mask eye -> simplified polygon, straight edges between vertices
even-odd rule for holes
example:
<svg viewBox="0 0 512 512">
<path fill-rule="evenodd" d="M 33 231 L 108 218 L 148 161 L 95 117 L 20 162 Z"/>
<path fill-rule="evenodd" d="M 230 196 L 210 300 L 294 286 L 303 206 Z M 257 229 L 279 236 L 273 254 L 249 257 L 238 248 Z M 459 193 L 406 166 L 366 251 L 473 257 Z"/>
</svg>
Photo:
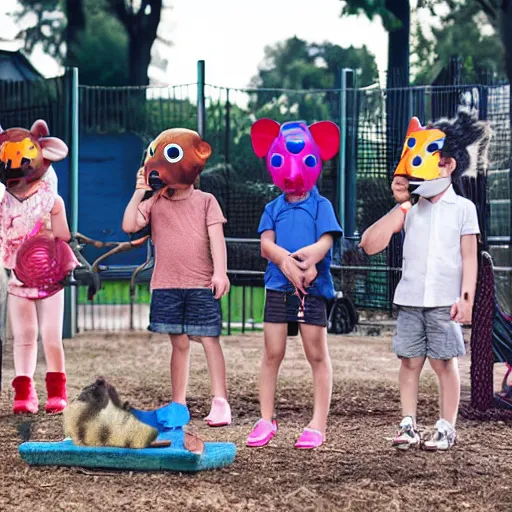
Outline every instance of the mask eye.
<svg viewBox="0 0 512 512">
<path fill-rule="evenodd" d="M 416 143 L 416 139 L 414 137 L 410 137 L 407 141 L 407 146 L 411 149 L 415 147 Z"/>
<path fill-rule="evenodd" d="M 177 144 L 172 143 L 166 146 L 163 151 L 165 159 L 171 163 L 176 163 L 180 161 L 183 157 L 184 153 L 182 147 Z"/>
<path fill-rule="evenodd" d="M 155 153 L 155 152 L 154 148 L 153 143 L 151 143 L 148 148 L 148 153 L 150 157 L 153 157 Z"/>
<path fill-rule="evenodd" d="M 272 166 L 278 168 L 282 166 L 284 161 L 284 159 L 282 155 L 276 153 L 272 155 L 271 158 L 270 162 Z"/>
<path fill-rule="evenodd" d="M 413 166 L 418 167 L 421 165 L 423 160 L 422 159 L 420 156 L 417 156 L 413 159 L 412 164 Z"/>
<path fill-rule="evenodd" d="M 313 155 L 309 155 L 304 158 L 304 163 L 307 167 L 312 168 L 316 166 L 317 162 L 317 160 L 315 156 Z"/>
<path fill-rule="evenodd" d="M 433 153 L 440 150 L 444 147 L 444 139 L 440 139 L 440 140 L 430 143 L 427 147 L 427 152 L 429 153 Z"/>
</svg>

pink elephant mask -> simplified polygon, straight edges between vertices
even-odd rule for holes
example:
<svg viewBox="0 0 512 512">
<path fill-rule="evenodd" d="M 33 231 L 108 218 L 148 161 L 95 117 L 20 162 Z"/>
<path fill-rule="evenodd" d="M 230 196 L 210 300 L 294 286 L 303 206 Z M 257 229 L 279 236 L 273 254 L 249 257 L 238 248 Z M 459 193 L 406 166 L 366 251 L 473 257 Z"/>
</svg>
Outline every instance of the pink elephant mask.
<svg viewBox="0 0 512 512">
<path fill-rule="evenodd" d="M 327 121 L 318 122 L 308 126 L 304 121 L 297 121 L 287 122 L 281 125 L 275 121 L 268 119 L 260 119 L 251 126 L 251 138 L 254 151 L 259 158 L 266 157 L 266 163 L 274 184 L 286 194 L 295 195 L 303 195 L 314 187 L 322 170 L 322 162 L 333 158 L 339 150 L 340 138 L 339 128 L 334 123 Z"/>
</svg>

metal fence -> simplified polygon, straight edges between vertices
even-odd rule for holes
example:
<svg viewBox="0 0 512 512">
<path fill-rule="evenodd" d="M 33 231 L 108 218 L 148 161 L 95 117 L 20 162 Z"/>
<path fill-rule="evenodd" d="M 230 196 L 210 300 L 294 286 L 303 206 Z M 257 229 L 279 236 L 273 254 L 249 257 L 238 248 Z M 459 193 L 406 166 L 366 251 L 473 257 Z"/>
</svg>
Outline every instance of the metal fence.
<svg viewBox="0 0 512 512">
<path fill-rule="evenodd" d="M 510 244 L 511 223 L 510 216 L 510 91 L 508 85 L 460 85 L 382 89 L 376 86 L 362 89 L 354 86 L 354 72 L 343 70 L 340 88 L 327 90 L 241 89 L 221 87 L 205 83 L 201 73 L 197 83 L 184 85 L 111 88 L 79 86 L 79 134 L 136 134 L 146 146 L 162 129 L 178 126 L 200 129 L 215 150 L 200 180 L 201 188 L 216 195 L 227 218 L 228 261 L 234 289 L 223 305 L 226 328 L 255 329 L 261 324 L 263 299 L 260 290 L 265 263 L 260 256 L 257 241 L 257 226 L 265 204 L 278 195 L 263 164 L 253 153 L 250 140 L 250 127 L 257 118 L 270 117 L 280 122 L 292 119 L 302 119 L 309 123 L 329 119 L 341 126 L 342 142 L 339 155 L 326 164 L 319 183 L 320 190 L 333 204 L 348 237 L 335 248 L 335 268 L 333 272 L 337 288 L 351 296 L 360 308 L 390 310 L 392 297 L 399 275 L 401 252 L 398 238 L 383 254 L 368 259 L 355 246 L 358 235 L 394 205 L 390 190 L 391 174 L 400 155 L 406 125 L 411 115 L 416 115 L 424 122 L 454 115 L 460 104 L 474 108 L 481 119 L 489 119 L 494 130 L 487 178 L 482 186 L 486 193 L 486 201 L 480 208 L 480 219 L 485 228 L 485 237 L 497 265 L 506 269 L 512 266 Z M 87 302 L 83 291 L 78 294 L 80 329 L 105 329 L 146 328 L 148 311 L 150 270 L 142 274 L 136 293 L 130 295 L 127 281 L 136 265 L 119 268 L 113 256 L 101 269 L 105 285 L 93 304 Z M 68 141 L 71 104 L 67 76 L 56 79 L 26 83 L 0 83 L 0 123 L 4 126 L 28 126 L 39 117 L 47 120 L 53 133 Z M 510 272 L 502 272 L 497 275 L 498 294 L 507 305 L 512 291 Z M 138 161 L 127 172 L 127 180 L 132 180 Z M 105 186 L 116 190 L 116 184 L 105 179 Z M 79 230 L 87 235 L 87 226 L 79 225 Z"/>
</svg>

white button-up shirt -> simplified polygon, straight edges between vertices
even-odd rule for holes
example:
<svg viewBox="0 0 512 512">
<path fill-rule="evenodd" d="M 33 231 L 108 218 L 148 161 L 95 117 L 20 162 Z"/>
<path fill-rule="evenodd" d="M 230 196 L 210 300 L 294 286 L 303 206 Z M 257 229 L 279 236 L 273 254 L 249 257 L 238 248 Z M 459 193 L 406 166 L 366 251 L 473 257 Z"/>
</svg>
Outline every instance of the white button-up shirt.
<svg viewBox="0 0 512 512">
<path fill-rule="evenodd" d="M 471 201 L 456 194 L 451 186 L 435 204 L 422 197 L 407 213 L 404 226 L 405 234 L 403 253 L 402 277 L 395 291 L 394 304 L 415 307 L 434 307 L 451 306 L 460 298 L 462 279 L 461 237 L 465 235 L 475 235 L 480 233 L 475 205 Z"/>
</svg>

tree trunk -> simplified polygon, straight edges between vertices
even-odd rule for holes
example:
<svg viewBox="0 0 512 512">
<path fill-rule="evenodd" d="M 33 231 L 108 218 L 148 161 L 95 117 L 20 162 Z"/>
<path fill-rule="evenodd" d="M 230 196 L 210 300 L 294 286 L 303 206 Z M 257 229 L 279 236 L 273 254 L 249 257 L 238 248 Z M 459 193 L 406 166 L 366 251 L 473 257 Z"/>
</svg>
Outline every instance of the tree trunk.
<svg viewBox="0 0 512 512">
<path fill-rule="evenodd" d="M 128 51 L 129 65 L 129 85 L 142 86 L 149 84 L 148 69 L 151 59 L 151 52 L 152 46 L 157 36 L 157 30 L 160 22 L 163 0 L 142 0 L 139 10 L 134 10 L 132 3 L 128 4 L 123 0 L 108 0 L 113 11 L 125 27 L 129 38 L 129 47 Z"/>
<path fill-rule="evenodd" d="M 83 4 L 83 0 L 66 0 L 65 6 L 67 22 L 66 33 L 66 45 L 67 49 L 66 54 L 65 65 L 71 67 L 77 65 L 77 61 L 74 53 L 74 49 L 78 43 L 79 34 L 85 29 L 86 22 Z"/>
<path fill-rule="evenodd" d="M 410 9 L 409 0 L 386 0 L 385 7 L 396 16 L 401 24 L 400 28 L 389 31 L 387 80 L 386 109 L 386 134 L 387 138 L 386 151 L 386 157 L 388 173 L 388 177 L 392 176 L 400 155 L 410 116 L 408 99 L 409 93 L 408 89 L 409 83 Z M 397 234 L 393 238 L 387 252 L 387 263 L 390 267 L 397 268 L 401 266 L 401 257 L 402 253 L 401 235 Z M 391 305 L 393 294 L 400 277 L 397 272 L 389 272 L 388 277 L 388 300 Z"/>
<path fill-rule="evenodd" d="M 140 40 L 139 38 L 130 36 L 129 43 L 128 57 L 129 59 L 129 85 L 138 86 L 149 85 L 148 69 L 151 59 L 151 51 L 153 40 Z"/>
</svg>

